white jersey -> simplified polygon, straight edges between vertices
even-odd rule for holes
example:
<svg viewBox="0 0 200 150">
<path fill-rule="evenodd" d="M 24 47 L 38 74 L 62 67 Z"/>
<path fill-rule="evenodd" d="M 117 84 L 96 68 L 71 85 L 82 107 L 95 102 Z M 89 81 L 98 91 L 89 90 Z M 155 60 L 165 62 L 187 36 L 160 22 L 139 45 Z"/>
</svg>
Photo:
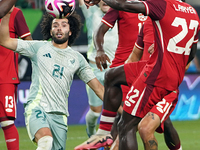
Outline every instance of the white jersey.
<svg viewBox="0 0 200 150">
<path fill-rule="evenodd" d="M 69 46 L 65 49 L 60 49 L 53 46 L 51 42 L 47 41 L 28 41 L 18 40 L 18 45 L 16 51 L 17 52 L 25 56 L 29 57 L 32 63 L 32 81 L 29 94 L 27 103 L 31 103 L 33 102 L 38 106 L 42 107 L 46 112 L 60 113 L 69 116 L 68 107 L 68 98 L 70 89 L 73 79 L 75 72 L 80 78 L 80 79 L 87 83 L 95 77 L 91 68 L 83 56 L 79 52 L 72 50 Z"/>
<path fill-rule="evenodd" d="M 88 47 L 87 58 L 92 61 L 95 62 L 96 52 L 93 41 L 93 32 L 98 28 L 105 13 L 103 13 L 99 7 L 95 6 L 89 7 L 89 9 L 87 9 L 85 5 L 81 5 L 80 8 L 81 8 L 86 21 L 87 30 L 88 42 Z M 110 28 L 104 36 L 104 43 L 103 47 L 105 52 L 111 61 L 115 58 L 114 57 L 118 42 L 118 32 L 117 25 L 116 25 L 112 28 Z"/>
</svg>

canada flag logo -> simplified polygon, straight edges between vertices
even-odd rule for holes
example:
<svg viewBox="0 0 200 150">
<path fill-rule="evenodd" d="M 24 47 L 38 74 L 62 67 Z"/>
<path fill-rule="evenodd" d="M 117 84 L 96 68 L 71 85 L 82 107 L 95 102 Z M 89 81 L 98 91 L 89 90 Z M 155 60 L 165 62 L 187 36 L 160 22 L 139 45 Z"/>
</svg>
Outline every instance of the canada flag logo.
<svg viewBox="0 0 200 150">
<path fill-rule="evenodd" d="M 146 21 L 147 20 L 147 16 L 145 16 L 141 13 L 138 14 L 138 19 L 141 21 Z"/>
</svg>

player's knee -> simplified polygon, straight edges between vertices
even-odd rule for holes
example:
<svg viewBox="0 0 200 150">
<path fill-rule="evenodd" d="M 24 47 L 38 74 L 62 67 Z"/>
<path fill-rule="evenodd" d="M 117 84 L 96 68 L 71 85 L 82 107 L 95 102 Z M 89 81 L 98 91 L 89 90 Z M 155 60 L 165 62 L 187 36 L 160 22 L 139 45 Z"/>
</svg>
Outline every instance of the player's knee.
<svg viewBox="0 0 200 150">
<path fill-rule="evenodd" d="M 51 150 L 53 143 L 53 138 L 50 136 L 45 136 L 41 138 L 40 138 L 37 143 L 38 146 L 36 150 Z"/>
<path fill-rule="evenodd" d="M 148 125 L 139 124 L 138 127 L 138 131 L 140 135 L 140 136 L 144 141 L 150 137 L 151 137 L 152 132 L 151 131 L 149 127 L 148 126 Z"/>
<path fill-rule="evenodd" d="M 113 81 L 113 69 L 111 67 L 107 72 L 106 70 L 105 77 L 105 83 L 109 83 Z"/>
<path fill-rule="evenodd" d="M 6 121 L 1 121 L 0 124 L 2 128 L 7 127 L 14 124 L 14 120 L 4 120 Z"/>
</svg>

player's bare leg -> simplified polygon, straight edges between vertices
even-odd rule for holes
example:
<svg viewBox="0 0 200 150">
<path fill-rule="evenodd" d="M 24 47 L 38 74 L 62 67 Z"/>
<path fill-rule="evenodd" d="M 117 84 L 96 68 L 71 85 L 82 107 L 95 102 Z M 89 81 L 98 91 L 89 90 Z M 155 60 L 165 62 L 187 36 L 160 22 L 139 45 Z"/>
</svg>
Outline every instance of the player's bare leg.
<svg viewBox="0 0 200 150">
<path fill-rule="evenodd" d="M 178 134 L 171 121 L 169 117 L 164 123 L 164 134 L 165 142 L 169 149 L 172 150 L 181 150 L 181 146 L 180 141 Z"/>
<path fill-rule="evenodd" d="M 138 147 L 136 133 L 138 129 L 137 126 L 138 128 L 138 123 L 140 122 L 141 118 L 135 117 L 131 115 L 124 111 L 123 111 L 121 119 L 120 119 L 118 127 L 119 127 L 119 150 L 138 150 Z"/>
<path fill-rule="evenodd" d="M 124 70 L 124 66 L 120 66 L 118 67 L 109 69 L 106 73 L 105 76 L 105 81 L 104 85 L 105 89 L 104 99 L 103 108 L 102 114 L 100 120 L 100 125 L 98 130 L 97 133 L 85 142 L 75 148 L 75 150 L 86 148 L 98 148 L 104 146 L 106 146 L 113 143 L 111 143 L 112 136 L 110 135 L 112 126 L 114 121 L 117 114 L 118 108 L 120 107 L 122 99 L 122 95 L 121 84 L 126 85 L 127 85 L 126 78 Z M 98 141 L 102 140 L 106 142 L 103 143 Z M 96 143 L 97 141 L 98 143 L 98 144 Z"/>
<path fill-rule="evenodd" d="M 145 150 L 157 150 L 158 148 L 158 143 L 154 135 L 155 130 L 159 127 L 160 123 L 160 119 L 158 115 L 154 113 L 150 112 L 141 120 L 141 121 L 138 126 L 138 130 L 143 142 Z"/>
</svg>

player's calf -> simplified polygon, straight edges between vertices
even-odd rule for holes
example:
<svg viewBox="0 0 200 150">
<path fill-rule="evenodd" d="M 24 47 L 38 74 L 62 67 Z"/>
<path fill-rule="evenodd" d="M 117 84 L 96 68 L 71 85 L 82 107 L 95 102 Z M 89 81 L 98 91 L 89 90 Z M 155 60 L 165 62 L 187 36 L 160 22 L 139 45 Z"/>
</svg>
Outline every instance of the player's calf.
<svg viewBox="0 0 200 150">
<path fill-rule="evenodd" d="M 4 134 L 7 147 L 8 150 L 19 150 L 19 137 L 17 129 L 14 124 L 14 120 L 9 120 L 8 118 L 4 118 L 2 119 L 1 117 L 0 122 L 0 124 L 3 130 Z"/>
</svg>

